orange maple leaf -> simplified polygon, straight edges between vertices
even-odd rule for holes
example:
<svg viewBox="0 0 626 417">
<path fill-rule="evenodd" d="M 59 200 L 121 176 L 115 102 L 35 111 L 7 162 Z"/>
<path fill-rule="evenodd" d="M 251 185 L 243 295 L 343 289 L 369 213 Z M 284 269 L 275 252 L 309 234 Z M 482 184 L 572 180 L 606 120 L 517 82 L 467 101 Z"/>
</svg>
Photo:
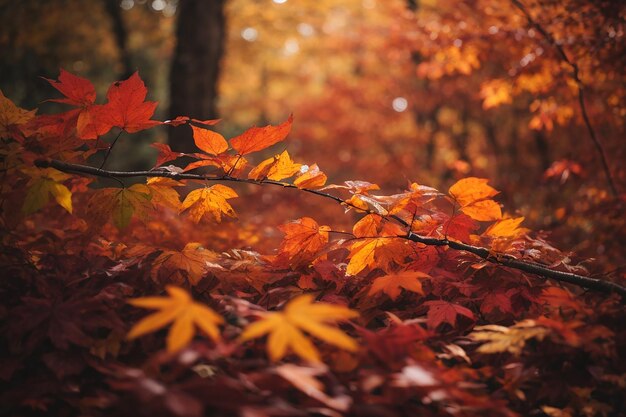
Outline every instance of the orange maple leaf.
<svg viewBox="0 0 626 417">
<path fill-rule="evenodd" d="M 387 294 L 394 302 L 400 294 L 402 288 L 408 291 L 423 295 L 424 293 L 422 288 L 421 279 L 431 278 L 428 274 L 418 271 L 402 271 L 397 273 L 391 274 L 376 278 L 372 283 L 368 295 L 373 295 L 381 292 Z"/>
<path fill-rule="evenodd" d="M 215 252 L 205 249 L 200 243 L 194 242 L 186 244 L 182 251 L 175 251 L 171 250 L 163 251 L 154 261 L 152 265 L 151 276 L 155 280 L 161 271 L 166 271 L 166 275 L 168 279 L 174 282 L 183 282 L 186 277 L 192 285 L 196 285 L 206 273 L 210 262 L 214 262 L 219 258 Z"/>
<path fill-rule="evenodd" d="M 450 187 L 449 193 L 460 206 L 460 210 L 475 220 L 484 221 L 499 220 L 502 216 L 500 206 L 490 198 L 498 194 L 498 191 L 486 184 L 489 180 L 473 177 L 469 177 L 460 180 Z"/>
<path fill-rule="evenodd" d="M 278 227 L 285 235 L 279 249 L 280 254 L 286 255 L 292 263 L 299 264 L 301 260 L 308 259 L 316 254 L 328 243 L 329 237 L 328 233 L 330 230 L 329 226 L 321 226 L 314 220 L 308 217 L 304 217 L 293 222 L 279 226 Z"/>
<path fill-rule="evenodd" d="M 302 358 L 312 362 L 321 362 L 318 350 L 310 340 L 301 332 L 303 331 L 330 344 L 349 351 L 356 351 L 358 347 L 356 341 L 338 329 L 325 324 L 357 317 L 358 313 L 345 307 L 323 303 L 313 303 L 314 297 L 308 293 L 292 299 L 282 312 L 266 313 L 262 319 L 247 326 L 240 336 L 241 342 L 261 337 L 269 333 L 267 348 L 268 354 L 272 361 L 277 361 L 284 357 L 289 349 Z"/>
<path fill-rule="evenodd" d="M 307 188 L 312 189 L 319 188 L 325 185 L 327 180 L 327 176 L 322 172 L 320 170 L 317 164 L 312 164 L 305 172 L 300 175 L 294 180 L 294 184 L 299 188 Z"/>
<path fill-rule="evenodd" d="M 191 220 L 197 223 L 206 215 L 211 215 L 216 222 L 221 222 L 222 214 L 231 217 L 236 217 L 236 213 L 230 204 L 225 200 L 237 197 L 237 193 L 229 187 L 219 184 L 209 187 L 204 187 L 193 191 L 189 193 L 183 202 L 181 207 L 181 211 L 187 211 Z"/>
<path fill-rule="evenodd" d="M 270 125 L 263 127 L 253 127 L 249 129 L 242 134 L 230 140 L 231 145 L 240 155 L 244 155 L 264 149 L 285 139 L 291 129 L 293 119 L 293 115 L 291 115 L 288 120 L 279 125 L 275 126 Z"/>
<path fill-rule="evenodd" d="M 128 302 L 136 307 L 161 310 L 144 318 L 133 326 L 127 335 L 127 339 L 133 339 L 158 330 L 167 325 L 173 323 L 168 333 L 166 344 L 168 352 L 176 352 L 189 343 L 195 335 L 195 326 L 215 341 L 220 339 L 218 325 L 224 322 L 222 317 L 201 303 L 194 302 L 188 293 L 181 288 L 173 286 L 166 286 L 169 297 L 144 297 L 131 300 Z"/>
</svg>

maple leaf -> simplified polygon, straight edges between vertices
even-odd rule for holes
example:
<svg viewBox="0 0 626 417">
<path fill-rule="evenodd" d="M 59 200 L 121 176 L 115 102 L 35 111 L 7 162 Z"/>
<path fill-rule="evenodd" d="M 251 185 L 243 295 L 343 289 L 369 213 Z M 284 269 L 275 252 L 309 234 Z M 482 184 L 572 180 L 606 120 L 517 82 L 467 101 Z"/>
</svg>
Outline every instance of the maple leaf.
<svg viewBox="0 0 626 417">
<path fill-rule="evenodd" d="M 428 274 L 418 271 L 403 271 L 376 278 L 372 283 L 368 295 L 373 295 L 381 292 L 387 294 L 394 302 L 400 294 L 402 288 L 408 291 L 423 295 L 424 293 L 422 288 L 421 279 L 431 278 Z"/>
<path fill-rule="evenodd" d="M 5 97 L 0 89 L 0 138 L 7 138 L 12 136 L 12 131 L 14 126 L 25 124 L 35 117 L 36 110 L 28 111 L 17 106 L 9 99 Z"/>
<path fill-rule="evenodd" d="M 457 316 L 464 316 L 473 321 L 475 318 L 471 310 L 459 305 L 442 300 L 425 301 L 424 305 L 428 306 L 427 321 L 429 327 L 433 329 L 437 328 L 441 323 L 447 323 L 453 326 L 456 324 Z"/>
<path fill-rule="evenodd" d="M 71 176 L 51 168 L 43 169 L 27 169 L 23 171 L 31 177 L 27 184 L 28 188 L 24 202 L 21 209 L 24 214 L 28 215 L 37 211 L 46 205 L 52 195 L 57 203 L 70 213 L 72 213 L 72 193 L 62 182 L 71 178 Z"/>
<path fill-rule="evenodd" d="M 313 189 L 323 187 L 327 181 L 327 177 L 324 173 L 320 171 L 317 164 L 313 164 L 294 180 L 294 184 L 299 188 L 306 188 Z"/>
<path fill-rule="evenodd" d="M 61 99 L 50 99 L 49 101 L 60 103 L 73 105 L 79 107 L 89 106 L 95 102 L 96 96 L 96 92 L 94 86 L 88 79 L 74 75 L 61 68 L 58 80 L 46 79 L 53 87 L 63 94 L 67 98 Z"/>
<path fill-rule="evenodd" d="M 168 352 L 176 352 L 189 343 L 195 335 L 195 326 L 215 341 L 220 339 L 218 325 L 224 322 L 222 317 L 201 303 L 194 302 L 188 293 L 181 288 L 173 286 L 166 286 L 169 297 L 143 297 L 130 300 L 130 304 L 136 307 L 161 310 L 142 319 L 132 327 L 126 337 L 131 340 L 146 334 L 156 331 L 169 324 L 173 323 L 168 333 L 166 344 Z"/>
<path fill-rule="evenodd" d="M 197 147 L 208 154 L 213 155 L 217 155 L 225 152 L 228 148 L 228 144 L 225 138 L 220 134 L 205 128 L 201 128 L 191 125 L 194 141 Z"/>
<path fill-rule="evenodd" d="M 208 269 L 209 264 L 217 260 L 218 256 L 216 253 L 206 249 L 199 243 L 194 242 L 186 244 L 182 251 L 163 251 L 154 261 L 152 265 L 151 276 L 155 281 L 161 271 L 166 271 L 166 276 L 174 282 L 183 282 L 186 277 L 192 285 L 196 285 L 204 276 Z"/>
<path fill-rule="evenodd" d="M 210 187 L 204 187 L 200 189 L 196 189 L 189 193 L 183 202 L 181 207 L 181 211 L 187 211 L 191 220 L 197 223 L 206 215 L 212 216 L 215 221 L 219 223 L 223 214 L 230 217 L 237 217 L 232 206 L 225 200 L 237 197 L 237 193 L 229 187 L 219 184 Z"/>
<path fill-rule="evenodd" d="M 498 191 L 486 184 L 488 180 L 474 177 L 469 177 L 460 180 L 450 187 L 449 193 L 461 207 L 461 211 L 475 220 L 484 221 L 499 220 L 502 216 L 500 206 L 490 198 L 498 194 Z"/>
<path fill-rule="evenodd" d="M 347 266 L 346 275 L 356 275 L 367 267 L 373 268 L 378 267 L 385 269 L 393 263 L 401 263 L 412 252 L 406 241 L 384 237 L 379 238 L 363 239 L 352 244 L 350 251 L 350 260 Z"/>
<path fill-rule="evenodd" d="M 122 129 L 129 133 L 137 132 L 163 123 L 159 121 L 150 120 L 155 110 L 158 103 L 154 102 L 144 101 L 147 94 L 147 89 L 136 71 L 131 77 L 126 80 L 113 83 L 107 93 L 108 103 L 99 107 L 99 116 L 111 125 Z"/>
<path fill-rule="evenodd" d="M 184 184 L 171 178 L 159 177 L 154 177 L 148 179 L 146 184 L 150 191 L 152 198 L 152 203 L 155 205 L 161 205 L 178 211 L 180 207 L 179 193 L 172 187 L 184 186 Z"/>
<path fill-rule="evenodd" d="M 153 210 L 152 197 L 151 192 L 149 187 L 143 184 L 135 184 L 127 188 L 104 188 L 96 191 L 88 203 L 88 210 L 94 217 L 92 221 L 95 224 L 105 223 L 108 218 L 112 218 L 114 225 L 120 229 L 127 227 L 133 215 L 145 222 L 149 218 L 148 213 Z"/>
<path fill-rule="evenodd" d="M 292 161 L 287 151 L 283 151 L 280 155 L 276 155 L 263 161 L 256 167 L 252 169 L 248 175 L 249 179 L 260 180 L 267 178 L 271 180 L 279 181 L 283 179 L 288 178 L 296 174 L 300 169 L 302 165 Z"/>
<path fill-rule="evenodd" d="M 285 235 L 279 249 L 279 253 L 287 255 L 292 262 L 299 264 L 302 259 L 307 259 L 314 255 L 318 252 L 328 243 L 329 237 L 328 233 L 330 229 L 329 226 L 321 226 L 314 220 L 308 217 L 304 217 L 293 222 L 278 227 Z"/>
<path fill-rule="evenodd" d="M 269 333 L 267 348 L 268 354 L 272 361 L 277 361 L 284 357 L 289 349 L 302 358 L 312 362 L 321 362 L 318 350 L 313 344 L 302 332 L 303 331 L 330 344 L 349 351 L 357 351 L 358 347 L 356 341 L 338 329 L 325 324 L 357 317 L 358 313 L 345 307 L 322 303 L 313 303 L 314 297 L 308 293 L 292 299 L 281 312 L 265 313 L 262 319 L 247 326 L 240 336 L 241 342 L 261 337 Z"/>
<path fill-rule="evenodd" d="M 275 126 L 269 125 L 261 128 L 257 127 L 252 127 L 239 136 L 232 138 L 230 142 L 233 149 L 237 151 L 239 155 L 244 155 L 264 149 L 285 139 L 291 129 L 293 118 L 292 114 L 288 119 L 288 120 L 279 125 Z"/>
<path fill-rule="evenodd" d="M 478 352 L 485 353 L 495 353 L 508 352 L 518 356 L 522 351 L 527 341 L 531 339 L 543 340 L 550 333 L 549 329 L 537 325 L 537 322 L 533 320 L 525 320 L 510 327 L 495 325 L 476 326 L 470 336 L 474 340 L 482 342 L 486 342 L 477 349 Z"/>
</svg>

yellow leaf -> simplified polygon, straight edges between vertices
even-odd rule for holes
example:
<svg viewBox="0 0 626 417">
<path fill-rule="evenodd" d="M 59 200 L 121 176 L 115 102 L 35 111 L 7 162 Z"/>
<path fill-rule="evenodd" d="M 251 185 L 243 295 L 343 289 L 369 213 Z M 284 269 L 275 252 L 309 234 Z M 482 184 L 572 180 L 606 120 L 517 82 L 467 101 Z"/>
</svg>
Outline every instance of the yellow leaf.
<svg viewBox="0 0 626 417">
<path fill-rule="evenodd" d="M 485 353 L 495 353 L 508 352 L 518 356 L 522 351 L 527 341 L 531 339 L 536 339 L 541 340 L 549 334 L 550 330 L 537 324 L 534 320 L 525 320 L 511 327 L 507 327 L 496 325 L 477 326 L 469 336 L 476 341 L 486 342 L 477 349 L 478 352 Z"/>
<path fill-rule="evenodd" d="M 279 181 L 283 179 L 288 178 L 296 174 L 300 169 L 301 165 L 293 162 L 287 151 L 283 151 L 280 155 L 276 155 L 272 158 L 267 159 L 262 162 L 256 167 L 250 171 L 248 178 L 256 180 L 261 180 L 265 178 L 272 180 Z"/>
<path fill-rule="evenodd" d="M 185 199 L 182 204 L 181 211 L 187 211 L 191 220 L 197 223 L 206 215 L 212 216 L 215 221 L 219 223 L 223 214 L 230 217 L 236 217 L 236 213 L 230 204 L 225 200 L 237 197 L 238 196 L 234 190 L 229 187 L 219 184 L 210 187 L 206 187 L 192 191 Z"/>
<path fill-rule="evenodd" d="M 223 322 L 223 318 L 209 308 L 202 304 L 194 302 L 187 292 L 180 288 L 172 286 L 166 286 L 169 297 L 146 297 L 130 300 L 129 303 L 137 307 L 160 310 L 137 322 L 128 333 L 127 338 L 133 339 L 158 330 L 172 323 L 167 338 L 167 351 L 175 352 L 188 344 L 194 336 L 197 327 L 215 341 L 219 340 L 219 330 L 217 326 Z"/>
<path fill-rule="evenodd" d="M 385 238 L 364 239 L 352 244 L 350 251 L 350 259 L 346 271 L 347 275 L 356 275 L 367 267 L 371 269 L 378 267 L 385 269 L 394 263 L 400 264 L 411 252 L 410 247 L 405 240 Z"/>
<path fill-rule="evenodd" d="M 0 89 L 0 138 L 4 138 L 12 136 L 10 130 L 12 126 L 19 125 L 26 123 L 32 119 L 35 116 L 36 110 L 28 111 L 18 107 L 9 99 L 4 96 Z"/>
<path fill-rule="evenodd" d="M 495 189 L 486 184 L 489 180 L 472 177 L 468 177 L 460 180 L 450 187 L 449 193 L 460 206 L 462 212 L 466 214 L 475 220 L 484 221 L 499 220 L 502 216 L 500 206 L 494 201 L 489 199 L 499 193 Z"/>
<path fill-rule="evenodd" d="M 388 295 L 394 302 L 400 294 L 401 288 L 419 294 L 424 295 L 420 279 L 430 278 L 429 275 L 419 271 L 403 271 L 395 274 L 391 274 L 376 278 L 373 282 L 367 295 L 373 295 L 382 292 Z"/>
<path fill-rule="evenodd" d="M 178 192 L 172 187 L 183 186 L 184 184 L 178 181 L 169 178 L 156 177 L 148 179 L 147 184 L 152 196 L 152 203 L 170 208 L 177 211 L 180 209 L 180 201 Z"/>
<path fill-rule="evenodd" d="M 304 217 L 293 222 L 278 227 L 285 235 L 285 236 L 280 246 L 279 253 L 284 254 L 293 262 L 298 263 L 303 259 L 307 259 L 313 256 L 319 251 L 328 243 L 329 237 L 328 233 L 330 229 L 328 226 L 320 226 L 312 218 Z"/>
<path fill-rule="evenodd" d="M 325 324 L 357 317 L 358 313 L 345 307 L 324 303 L 313 303 L 312 295 L 302 295 L 290 301 L 282 312 L 267 313 L 261 320 L 251 324 L 241 333 L 240 340 L 245 341 L 261 337 L 268 334 L 267 351 L 271 360 L 276 361 L 282 359 L 290 349 L 300 357 L 311 362 L 320 362 L 319 352 L 303 331 L 332 345 L 351 351 L 356 351 L 358 347 L 356 341 L 335 327 Z"/>
<path fill-rule="evenodd" d="M 62 182 L 72 177 L 52 168 L 45 169 L 27 169 L 23 171 L 31 177 L 27 185 L 28 189 L 22 208 L 22 212 L 27 215 L 34 213 L 44 207 L 48 202 L 51 194 L 57 203 L 70 213 L 72 213 L 72 203 L 71 199 L 72 193 Z"/>
</svg>

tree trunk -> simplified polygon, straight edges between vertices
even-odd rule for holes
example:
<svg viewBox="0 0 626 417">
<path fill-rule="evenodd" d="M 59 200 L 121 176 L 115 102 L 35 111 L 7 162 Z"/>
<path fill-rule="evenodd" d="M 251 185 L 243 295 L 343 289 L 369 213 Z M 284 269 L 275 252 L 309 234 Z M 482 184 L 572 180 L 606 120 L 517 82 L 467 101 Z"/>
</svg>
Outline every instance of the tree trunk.
<svg viewBox="0 0 626 417">
<path fill-rule="evenodd" d="M 226 0 L 181 0 L 179 7 L 176 33 L 177 43 L 170 72 L 170 119 L 181 115 L 201 119 L 214 119 L 218 117 L 216 108 L 218 79 L 220 70 L 220 61 L 224 52 L 225 30 L 226 25 L 224 7 Z M 190 131 L 182 127 L 176 128 L 169 127 L 169 143 L 174 150 L 185 152 L 194 151 L 195 147 Z"/>
</svg>

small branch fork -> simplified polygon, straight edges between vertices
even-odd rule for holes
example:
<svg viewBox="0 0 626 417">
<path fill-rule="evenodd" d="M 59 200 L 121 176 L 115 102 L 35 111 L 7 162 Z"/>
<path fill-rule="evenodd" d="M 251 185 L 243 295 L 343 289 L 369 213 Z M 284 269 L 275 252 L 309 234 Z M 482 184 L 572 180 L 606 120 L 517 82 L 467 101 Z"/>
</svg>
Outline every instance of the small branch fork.
<svg viewBox="0 0 626 417">
<path fill-rule="evenodd" d="M 592 126 L 586 107 L 585 100 L 584 84 L 580 78 L 578 65 L 570 59 L 561 45 L 557 43 L 553 36 L 532 17 L 526 7 L 518 0 L 511 0 L 511 3 L 523 13 L 527 20 L 530 26 L 537 30 L 556 51 L 561 60 L 571 68 L 571 75 L 577 86 L 578 92 L 578 99 L 579 105 L 585 126 L 600 158 L 606 178 L 613 197 L 618 197 L 619 193 L 616 187 L 608 162 L 605 150 Z"/>
<path fill-rule="evenodd" d="M 489 249 L 471 245 L 452 240 L 428 237 L 422 236 L 409 231 L 407 235 L 398 237 L 429 246 L 446 246 L 453 249 L 471 253 L 491 263 L 519 270 L 542 277 L 572 284 L 581 287 L 606 293 L 617 293 L 626 301 L 626 288 L 613 282 L 566 272 L 558 271 L 537 263 L 519 260 L 510 255 L 493 253 Z M 166 170 L 132 171 L 111 171 L 83 165 L 68 163 L 57 160 L 36 160 L 35 165 L 41 168 L 54 168 L 62 172 L 111 178 L 150 177 L 159 177 L 183 180 L 216 181 L 247 183 L 257 185 L 270 185 L 293 189 L 312 194 L 331 200 L 343 205 L 353 206 L 339 197 L 321 191 L 303 188 L 299 188 L 292 184 L 271 180 L 255 180 L 232 177 L 227 175 L 219 176 L 210 176 L 197 174 L 172 172 Z M 396 221 L 410 230 L 410 224 L 398 216 L 391 215 L 382 217 Z M 372 214 L 381 215 L 373 210 L 360 210 Z"/>
</svg>

